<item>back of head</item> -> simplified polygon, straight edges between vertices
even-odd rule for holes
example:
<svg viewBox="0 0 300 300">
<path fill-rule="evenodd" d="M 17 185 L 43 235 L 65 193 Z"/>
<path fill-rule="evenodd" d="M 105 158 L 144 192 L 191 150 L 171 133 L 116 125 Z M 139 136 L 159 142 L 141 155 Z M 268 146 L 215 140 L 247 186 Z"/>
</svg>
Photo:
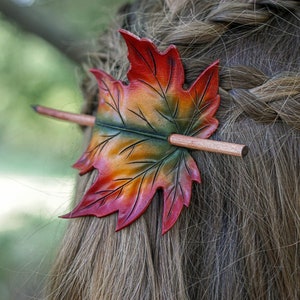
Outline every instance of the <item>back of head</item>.
<svg viewBox="0 0 300 300">
<path fill-rule="evenodd" d="M 64 239 L 50 279 L 48 299 L 260 299 L 296 299 L 300 297 L 300 216 L 300 60 L 299 52 L 300 46 L 300 3 L 296 1 L 268 0 L 239 1 L 173 0 L 141 0 L 126 6 L 118 18 L 118 24 L 106 33 L 100 40 L 98 53 L 91 57 L 91 67 L 99 67 L 118 79 L 125 80 L 128 68 L 127 53 L 124 43 L 117 32 L 119 26 L 141 37 L 149 37 L 162 49 L 173 43 L 178 48 L 184 64 L 187 86 L 213 61 L 220 58 L 220 84 L 221 106 L 216 115 L 221 124 L 212 138 L 249 145 L 249 154 L 243 159 L 196 151 L 192 153 L 201 171 L 202 183 L 194 186 L 190 207 L 184 210 L 174 227 L 166 235 L 161 235 L 162 200 L 159 192 L 143 216 L 127 228 L 115 233 L 115 215 L 103 218 L 89 217 L 71 220 Z M 87 111 L 94 110 L 97 91 L 96 83 L 88 76 L 84 83 Z M 83 176 L 77 186 L 76 201 L 80 200 L 84 192 L 91 184 L 94 176 Z"/>
</svg>

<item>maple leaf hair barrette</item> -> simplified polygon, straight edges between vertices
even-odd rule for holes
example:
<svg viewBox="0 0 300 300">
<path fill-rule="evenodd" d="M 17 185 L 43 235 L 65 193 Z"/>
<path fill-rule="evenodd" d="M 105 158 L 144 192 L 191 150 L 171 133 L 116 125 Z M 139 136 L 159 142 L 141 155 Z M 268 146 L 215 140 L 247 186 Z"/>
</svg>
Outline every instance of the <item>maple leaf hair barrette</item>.
<svg viewBox="0 0 300 300">
<path fill-rule="evenodd" d="M 117 231 L 133 222 L 145 212 L 157 190 L 162 188 L 164 201 L 162 233 L 166 233 L 176 222 L 184 206 L 189 206 L 193 181 L 200 182 L 200 172 L 188 148 L 240 156 L 247 154 L 247 146 L 217 141 L 208 139 L 218 127 L 218 121 L 214 116 L 220 104 L 220 97 L 218 93 L 218 60 L 205 69 L 188 89 L 184 89 L 184 70 L 178 51 L 174 45 L 170 45 L 164 52 L 160 52 L 150 39 L 140 38 L 125 30 L 119 30 L 128 47 L 128 59 L 131 65 L 127 74 L 128 84 L 115 79 L 100 69 L 91 69 L 98 82 L 99 91 L 97 116 L 68 113 L 41 106 L 33 106 L 38 113 L 88 126 L 94 126 L 92 138 L 85 152 L 74 165 L 82 175 L 95 169 L 98 171 L 97 178 L 73 211 L 61 217 L 72 218 L 91 215 L 101 218 L 118 211 Z"/>
</svg>

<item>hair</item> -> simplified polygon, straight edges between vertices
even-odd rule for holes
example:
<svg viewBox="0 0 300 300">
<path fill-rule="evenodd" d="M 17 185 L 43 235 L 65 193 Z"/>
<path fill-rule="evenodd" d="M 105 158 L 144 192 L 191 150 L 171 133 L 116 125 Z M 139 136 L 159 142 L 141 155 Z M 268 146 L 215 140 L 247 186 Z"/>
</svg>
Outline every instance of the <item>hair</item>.
<svg viewBox="0 0 300 300">
<path fill-rule="evenodd" d="M 125 28 L 140 37 L 150 38 L 161 50 L 172 44 L 176 45 L 181 55 L 185 70 L 186 84 L 191 84 L 204 69 L 216 59 L 220 59 L 220 86 L 221 104 L 217 114 L 220 124 L 212 139 L 245 144 L 249 146 L 249 154 L 243 159 L 224 155 L 195 151 L 191 152 L 201 170 L 202 184 L 194 184 L 190 208 L 184 209 L 174 227 L 166 235 L 161 235 L 162 195 L 157 193 L 144 215 L 128 227 L 116 233 L 116 213 L 105 218 L 87 217 L 70 220 L 50 277 L 47 299 L 147 299 L 151 300 L 170 299 L 300 299 L 300 96 L 300 39 L 300 1 L 276 0 L 219 1 L 195 0 L 138 0 L 123 7 L 114 24 L 100 37 L 98 52 L 90 56 L 89 67 L 101 68 L 119 80 L 125 80 L 129 65 L 125 44 L 118 33 L 117 28 Z M 93 114 L 97 106 L 97 84 L 88 74 L 83 83 L 85 102 L 84 111 Z M 95 178 L 95 172 L 80 177 L 76 189 L 75 204 L 80 200 Z M 91 130 L 85 130 L 86 141 L 90 139 Z"/>
</svg>

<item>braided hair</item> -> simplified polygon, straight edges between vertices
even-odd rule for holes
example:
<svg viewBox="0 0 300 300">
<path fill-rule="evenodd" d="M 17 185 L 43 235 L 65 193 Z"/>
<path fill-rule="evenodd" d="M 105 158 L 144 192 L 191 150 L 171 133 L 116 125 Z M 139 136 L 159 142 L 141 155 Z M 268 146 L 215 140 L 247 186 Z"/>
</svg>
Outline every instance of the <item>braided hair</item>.
<svg viewBox="0 0 300 300">
<path fill-rule="evenodd" d="M 117 299 L 180 300 L 191 299 L 300 299 L 300 65 L 300 18 L 300 3 L 296 0 L 218 0 L 138 0 L 122 8 L 115 22 L 99 40 L 99 50 L 90 56 L 90 67 L 99 67 L 118 79 L 125 80 L 128 67 L 126 47 L 116 30 L 121 27 L 141 37 L 150 37 L 162 50 L 172 43 L 179 49 L 185 69 L 187 86 L 212 62 L 220 58 L 220 85 L 221 105 L 216 117 L 220 120 L 220 126 L 212 138 L 246 144 L 251 150 L 243 160 L 222 155 L 196 151 L 192 153 L 199 166 L 203 183 L 194 185 L 190 208 L 184 210 L 174 227 L 165 235 L 161 237 L 161 196 L 159 192 L 144 215 L 132 225 L 115 234 L 115 215 L 102 218 L 88 217 L 70 220 L 50 277 L 46 299 Z M 83 108 L 84 113 L 92 113 L 96 107 L 97 83 L 88 75 L 82 84 L 86 101 Z M 93 181 L 94 175 L 84 175 L 78 182 L 75 201 L 79 201 L 85 191 Z M 88 129 L 85 135 L 88 140 L 90 133 Z"/>
</svg>

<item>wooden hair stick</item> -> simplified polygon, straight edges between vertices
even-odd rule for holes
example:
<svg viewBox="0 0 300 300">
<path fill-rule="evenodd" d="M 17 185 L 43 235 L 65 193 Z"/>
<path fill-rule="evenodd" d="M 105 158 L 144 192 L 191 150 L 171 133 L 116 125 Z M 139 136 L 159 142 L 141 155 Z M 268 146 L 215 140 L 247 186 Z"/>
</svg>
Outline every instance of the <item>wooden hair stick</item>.
<svg viewBox="0 0 300 300">
<path fill-rule="evenodd" d="M 85 126 L 90 126 L 90 127 L 94 126 L 95 121 L 96 117 L 89 115 L 72 113 L 58 110 L 38 105 L 32 105 L 33 110 L 39 114 L 43 115 L 57 119 L 63 120 Z"/>
<path fill-rule="evenodd" d="M 209 139 L 204 139 L 178 134 L 171 134 L 168 140 L 170 144 L 191 149 L 206 151 L 211 152 L 224 154 L 243 157 L 248 153 L 248 147 L 244 145 L 226 142 L 213 140 Z"/>
<path fill-rule="evenodd" d="M 178 134 L 171 134 L 168 139 L 169 143 L 175 146 L 184 147 L 186 148 L 223 154 L 242 157 L 248 153 L 248 147 L 244 145 L 214 140 L 197 138 L 189 136 Z M 94 126 L 96 118 L 93 116 L 89 115 L 72 113 L 58 110 L 38 105 L 36 105 L 31 107 L 39 114 L 75 123 L 85 126 Z"/>
</svg>

